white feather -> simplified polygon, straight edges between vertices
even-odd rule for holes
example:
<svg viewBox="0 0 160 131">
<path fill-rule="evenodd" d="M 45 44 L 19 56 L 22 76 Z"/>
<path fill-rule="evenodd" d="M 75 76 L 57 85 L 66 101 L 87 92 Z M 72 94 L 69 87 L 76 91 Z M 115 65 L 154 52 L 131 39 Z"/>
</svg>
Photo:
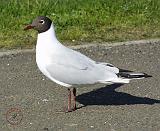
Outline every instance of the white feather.
<svg viewBox="0 0 160 131">
<path fill-rule="evenodd" d="M 115 74 L 119 72 L 119 69 L 115 67 L 107 66 L 108 63 L 98 63 L 94 61 L 86 56 L 78 52 L 68 48 L 62 45 L 57 39 L 54 30 L 53 24 L 52 24 L 49 30 L 45 32 L 38 34 L 38 36 L 36 48 L 36 61 L 38 66 L 42 73 L 52 80 L 53 81 L 63 86 L 68 87 L 72 86 L 73 85 L 88 84 L 101 83 L 128 83 L 129 81 L 128 79 L 124 79 L 120 78 Z"/>
</svg>

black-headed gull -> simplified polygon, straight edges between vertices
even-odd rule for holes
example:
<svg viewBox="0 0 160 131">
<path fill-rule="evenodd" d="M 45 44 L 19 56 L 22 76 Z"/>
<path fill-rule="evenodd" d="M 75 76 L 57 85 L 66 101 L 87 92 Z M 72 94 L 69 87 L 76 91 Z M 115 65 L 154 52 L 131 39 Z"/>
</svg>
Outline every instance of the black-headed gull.
<svg viewBox="0 0 160 131">
<path fill-rule="evenodd" d="M 130 80 L 134 79 L 138 79 L 142 78 L 151 77 L 151 76 L 144 73 L 133 73 L 135 72 L 120 69 L 111 64 L 107 63 L 105 63 L 97 62 L 86 56 L 76 51 L 66 47 L 59 42 L 56 37 L 54 26 L 51 20 L 48 18 L 44 16 L 40 16 L 33 20 L 32 24 L 28 25 L 25 29 L 25 30 L 30 29 L 34 29 L 38 31 L 38 35 L 36 47 L 36 60 L 38 67 L 43 74 L 50 79 L 58 84 L 68 88 L 69 93 L 68 100 L 68 111 L 76 110 L 76 89 L 77 85 L 93 84 L 100 83 L 106 84 L 121 83 L 129 83 Z M 74 104 L 73 109 L 71 109 L 71 94 L 70 87 L 75 87 L 73 88 Z"/>
</svg>

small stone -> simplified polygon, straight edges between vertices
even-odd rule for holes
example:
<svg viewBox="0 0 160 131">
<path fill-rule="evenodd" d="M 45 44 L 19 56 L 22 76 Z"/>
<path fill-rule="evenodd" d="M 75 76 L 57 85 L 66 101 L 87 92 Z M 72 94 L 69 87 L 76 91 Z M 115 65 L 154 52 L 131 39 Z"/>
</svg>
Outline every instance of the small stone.
<svg viewBox="0 0 160 131">
<path fill-rule="evenodd" d="M 48 102 L 50 100 L 46 99 L 41 100 L 44 102 Z"/>
<path fill-rule="evenodd" d="M 79 124 L 71 123 L 67 123 L 64 125 L 71 126 L 77 126 Z"/>
<path fill-rule="evenodd" d="M 42 129 L 45 131 L 49 131 L 50 130 L 46 127 Z"/>
</svg>

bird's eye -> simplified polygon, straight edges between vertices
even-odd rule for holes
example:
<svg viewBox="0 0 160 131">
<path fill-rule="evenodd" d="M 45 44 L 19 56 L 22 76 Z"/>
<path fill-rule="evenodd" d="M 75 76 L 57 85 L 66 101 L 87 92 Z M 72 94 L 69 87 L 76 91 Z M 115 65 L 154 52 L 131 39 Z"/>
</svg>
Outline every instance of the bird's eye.
<svg viewBox="0 0 160 131">
<path fill-rule="evenodd" d="M 46 22 L 44 20 L 40 20 L 39 23 L 44 24 Z"/>
</svg>

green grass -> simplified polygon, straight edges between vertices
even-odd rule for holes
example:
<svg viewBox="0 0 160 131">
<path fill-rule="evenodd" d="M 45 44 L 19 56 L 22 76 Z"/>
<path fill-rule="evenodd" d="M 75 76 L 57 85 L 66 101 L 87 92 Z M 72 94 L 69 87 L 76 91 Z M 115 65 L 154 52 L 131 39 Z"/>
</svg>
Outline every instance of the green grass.
<svg viewBox="0 0 160 131">
<path fill-rule="evenodd" d="M 71 44 L 77 44 L 81 41 L 90 42 L 101 42 L 106 41 L 110 42 L 117 41 L 123 41 L 156 38 L 160 38 L 160 0 L 1 0 L 0 5 L 0 48 L 28 48 L 33 46 L 36 42 L 36 31 L 23 31 L 24 25 L 31 22 L 36 16 L 43 15 L 50 17 L 54 22 L 56 29 L 57 37 L 63 42 L 72 42 Z M 75 43 L 71 41 L 75 39 Z"/>
</svg>

